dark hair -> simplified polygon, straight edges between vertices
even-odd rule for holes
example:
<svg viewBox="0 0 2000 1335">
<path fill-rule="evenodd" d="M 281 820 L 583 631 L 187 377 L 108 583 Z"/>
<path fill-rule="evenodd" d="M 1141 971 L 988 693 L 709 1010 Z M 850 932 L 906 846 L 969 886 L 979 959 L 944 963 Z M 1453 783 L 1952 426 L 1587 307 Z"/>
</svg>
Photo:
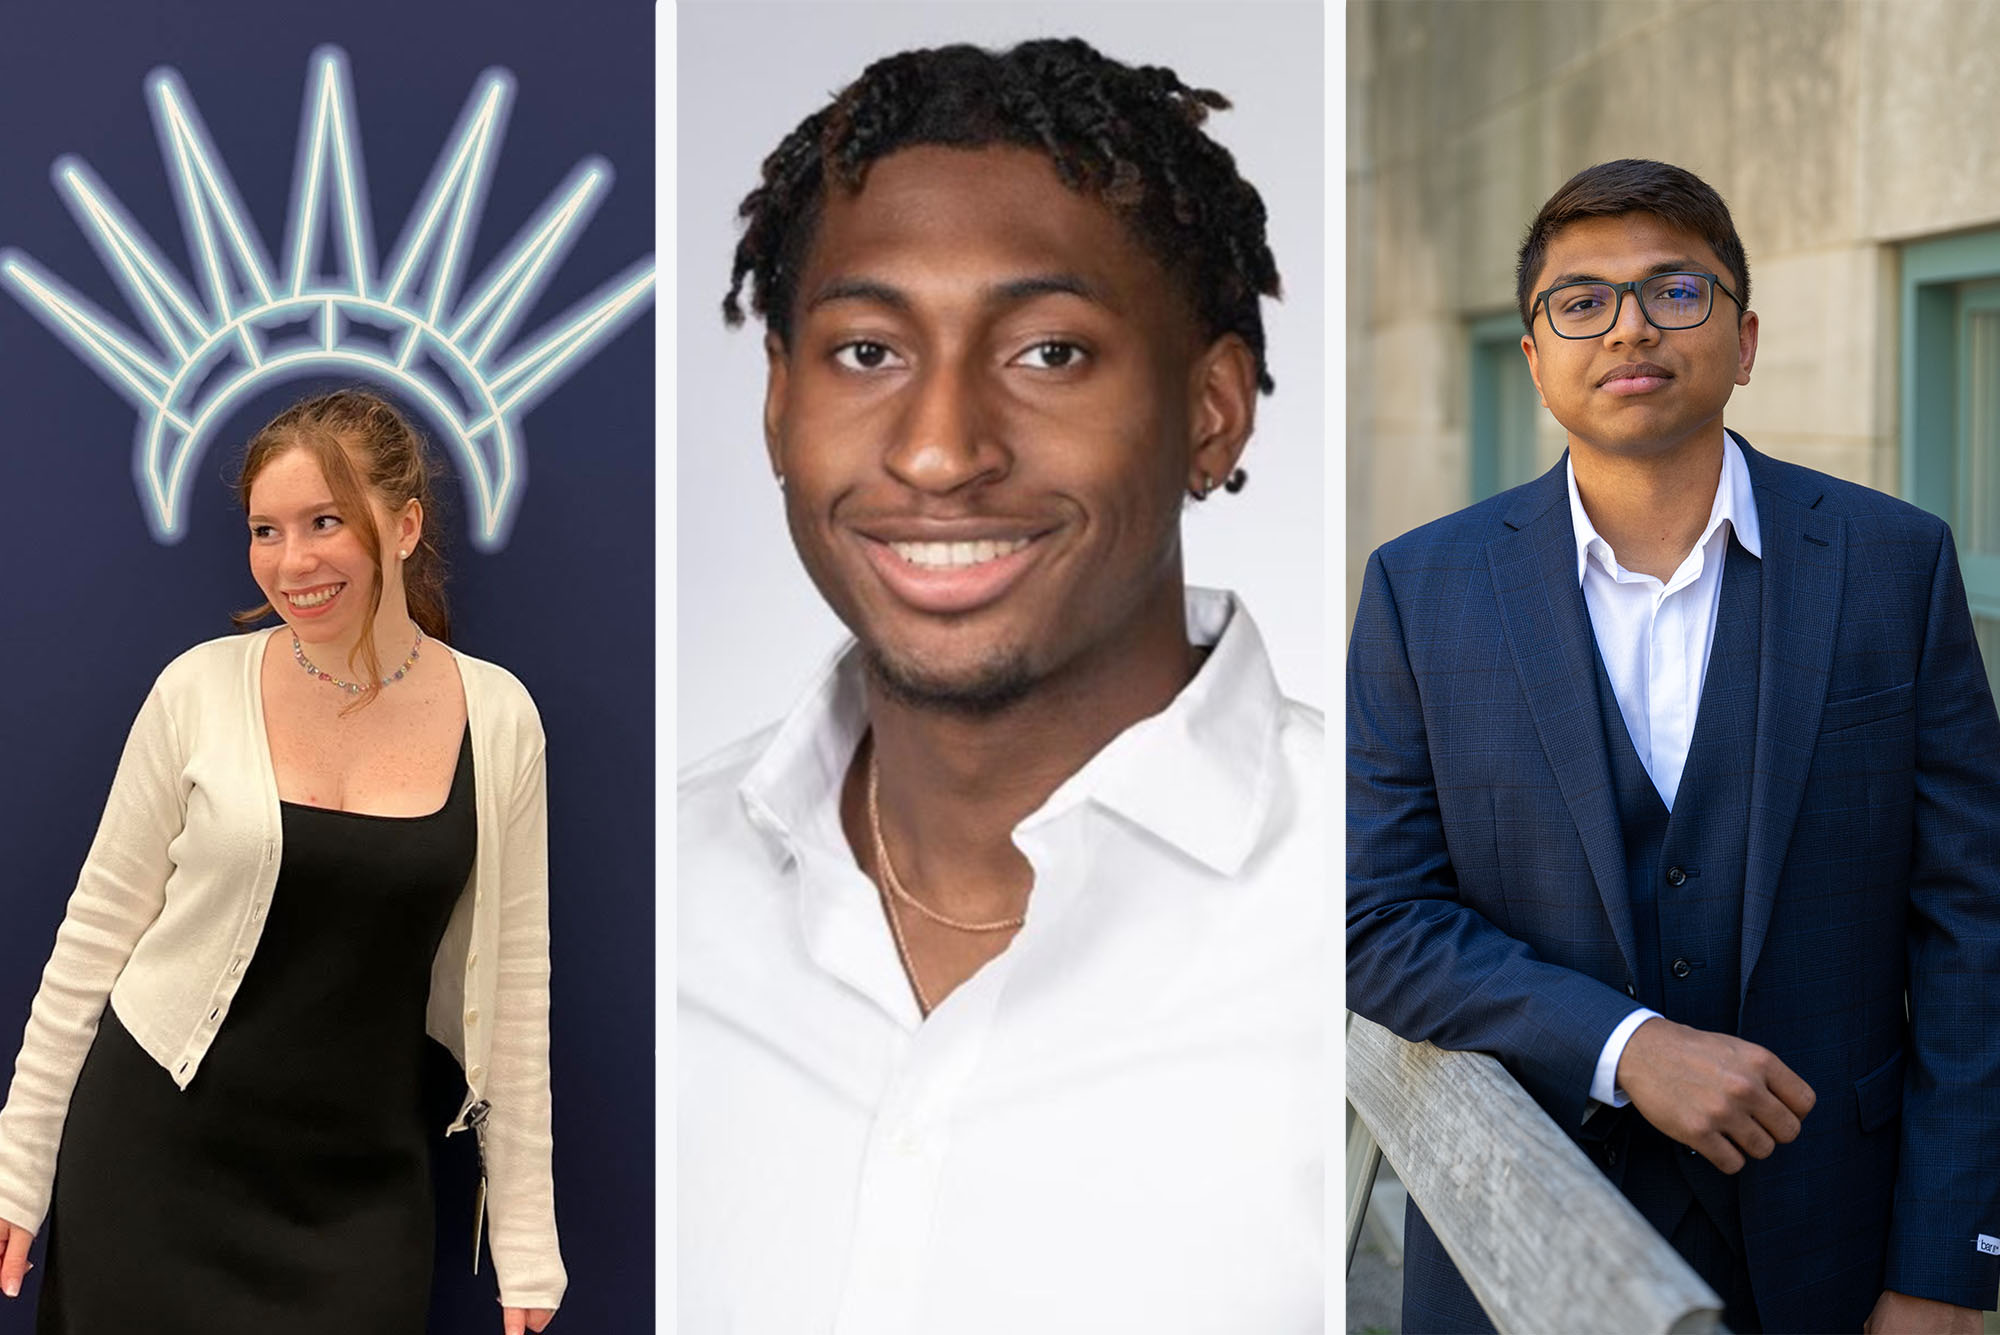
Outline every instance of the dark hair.
<svg viewBox="0 0 2000 1335">
<path fill-rule="evenodd" d="M 393 511 L 416 499 L 425 516 L 418 544 L 401 566 L 408 612 L 427 637 L 449 642 L 450 624 L 444 589 L 445 565 L 436 536 L 443 531 L 433 491 L 434 471 L 421 436 L 391 403 L 368 390 L 347 388 L 305 399 L 285 409 L 251 439 L 233 487 L 246 514 L 254 480 L 270 462 L 293 449 L 303 449 L 316 459 L 345 522 L 353 528 L 376 572 L 361 636 L 349 659 L 365 682 L 379 681 L 382 674 L 373 628 L 383 589 L 379 531 L 364 488 Z M 232 617 L 243 628 L 254 624 L 275 612 L 268 602 Z M 357 704 L 373 699 L 371 690 L 361 695 Z"/>
<path fill-rule="evenodd" d="M 1209 111 L 1231 105 L 1219 92 L 1189 87 L 1169 68 L 1125 66 L 1075 38 L 1033 40 L 996 53 L 966 44 L 907 51 L 875 61 L 830 103 L 797 125 L 762 163 L 761 183 L 738 206 L 744 226 L 722 311 L 731 326 L 744 320 L 739 295 L 750 281 L 752 307 L 782 344 L 788 344 L 797 278 L 814 236 L 828 180 L 858 192 L 870 164 L 908 146 L 933 145 L 968 148 L 1011 143 L 1045 152 L 1066 186 L 1102 198 L 1179 283 L 1207 336 L 1241 335 L 1256 359 L 1260 389 L 1271 391 L 1258 297 L 1280 295 L 1280 278 L 1266 239 L 1266 210 L 1256 190 L 1238 174 L 1232 154 L 1200 130 Z"/>
<path fill-rule="evenodd" d="M 1532 222 L 1520 248 L 1517 269 L 1517 305 L 1526 328 L 1533 333 L 1533 285 L 1546 259 L 1549 244 L 1561 229 L 1579 220 L 1644 212 L 1700 237 L 1728 270 L 1741 311 L 1749 309 L 1750 279 L 1746 255 L 1724 200 L 1712 187 L 1684 168 L 1648 159 L 1622 159 L 1590 166 L 1574 175 L 1547 200 Z"/>
</svg>

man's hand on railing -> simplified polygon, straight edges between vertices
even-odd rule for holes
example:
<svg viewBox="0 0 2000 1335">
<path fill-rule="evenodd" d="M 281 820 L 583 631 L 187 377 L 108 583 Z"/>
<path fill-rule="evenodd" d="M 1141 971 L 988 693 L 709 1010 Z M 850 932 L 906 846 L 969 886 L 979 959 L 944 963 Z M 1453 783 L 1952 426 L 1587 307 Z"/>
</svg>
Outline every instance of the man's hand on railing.
<svg viewBox="0 0 2000 1335">
<path fill-rule="evenodd" d="M 1633 1032 L 1618 1062 L 1616 1082 L 1647 1121 L 1675 1141 L 1692 1148 L 1726 1174 L 1741 1171 L 1746 1156 L 1762 1159 L 1798 1135 L 1802 1119 L 1815 1104 L 1815 1091 L 1768 1049 L 1732 1036 L 1697 1029 L 1652 1016 Z"/>
<path fill-rule="evenodd" d="M 1971 1309 L 1885 1290 L 1862 1327 L 1863 1335 L 1979 1335 L 1983 1328 L 1983 1314 Z"/>
</svg>

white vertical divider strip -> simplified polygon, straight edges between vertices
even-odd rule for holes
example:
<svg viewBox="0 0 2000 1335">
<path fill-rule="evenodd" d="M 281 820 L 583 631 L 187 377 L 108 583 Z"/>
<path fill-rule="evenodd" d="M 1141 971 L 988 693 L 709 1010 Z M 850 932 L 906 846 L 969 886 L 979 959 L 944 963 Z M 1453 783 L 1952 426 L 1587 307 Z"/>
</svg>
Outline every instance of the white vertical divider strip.
<svg viewBox="0 0 2000 1335">
<path fill-rule="evenodd" d="M 1346 1330 L 1346 1264 L 1334 1264 L 1333 1239 L 1345 1237 L 1345 1139 L 1341 1112 L 1345 1107 L 1344 944 L 1344 879 L 1345 711 L 1344 707 L 1346 454 L 1346 266 L 1347 6 L 1329 5 L 1323 11 L 1324 88 L 1323 191 L 1325 292 L 1321 310 L 1324 323 L 1325 447 L 1323 525 L 1324 580 L 1322 585 L 1328 680 L 1322 688 L 1327 713 L 1326 860 L 1328 911 L 1326 1013 L 1324 1026 L 1326 1155 L 1324 1200 L 1326 1213 L 1325 1324 L 1328 1332 Z"/>
</svg>

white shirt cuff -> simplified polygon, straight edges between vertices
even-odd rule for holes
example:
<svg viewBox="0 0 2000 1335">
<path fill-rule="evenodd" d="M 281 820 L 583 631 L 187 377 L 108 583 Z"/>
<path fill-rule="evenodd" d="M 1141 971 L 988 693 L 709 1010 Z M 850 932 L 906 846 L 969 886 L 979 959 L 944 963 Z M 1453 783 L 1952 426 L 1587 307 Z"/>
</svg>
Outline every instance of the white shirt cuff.
<svg viewBox="0 0 2000 1335">
<path fill-rule="evenodd" d="M 1621 1021 L 1608 1038 L 1597 1061 L 1589 1092 L 1591 1098 L 1599 1103 L 1621 1108 L 1630 1102 L 1629 1097 L 1616 1086 L 1616 1074 L 1623 1051 L 1633 1033 L 1645 1020 L 1659 1016 L 1658 1012 L 1642 1007 L 1635 1010 Z"/>
</svg>

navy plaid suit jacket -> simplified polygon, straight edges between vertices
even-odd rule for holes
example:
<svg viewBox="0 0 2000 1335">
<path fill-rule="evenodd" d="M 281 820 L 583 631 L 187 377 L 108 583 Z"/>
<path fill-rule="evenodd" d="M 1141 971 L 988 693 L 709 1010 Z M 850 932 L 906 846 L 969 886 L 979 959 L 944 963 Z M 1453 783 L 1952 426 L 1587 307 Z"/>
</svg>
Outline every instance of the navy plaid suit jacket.
<svg viewBox="0 0 2000 1335">
<path fill-rule="evenodd" d="M 1761 655 L 1741 929 L 1740 1036 L 1771 1049 L 1817 1092 L 1799 1139 L 1741 1173 L 1744 1244 L 1761 1316 L 1772 1329 L 1855 1329 L 1881 1288 L 1986 1309 L 2000 1287 L 2000 1258 L 1980 1250 L 1978 1236 L 2000 1237 L 2000 725 L 1985 681 L 1950 533 L 1938 518 L 1872 490 L 1761 456 L 1744 444 L 1763 539 Z M 1408 1039 L 1493 1053 L 1566 1131 L 1582 1127 L 1595 1061 L 1613 1028 L 1634 1007 L 1635 943 L 1619 827 L 1596 691 L 1592 631 L 1579 588 L 1564 468 L 1408 534 L 1379 549 L 1368 562 L 1348 663 L 1348 1005 Z"/>
</svg>

